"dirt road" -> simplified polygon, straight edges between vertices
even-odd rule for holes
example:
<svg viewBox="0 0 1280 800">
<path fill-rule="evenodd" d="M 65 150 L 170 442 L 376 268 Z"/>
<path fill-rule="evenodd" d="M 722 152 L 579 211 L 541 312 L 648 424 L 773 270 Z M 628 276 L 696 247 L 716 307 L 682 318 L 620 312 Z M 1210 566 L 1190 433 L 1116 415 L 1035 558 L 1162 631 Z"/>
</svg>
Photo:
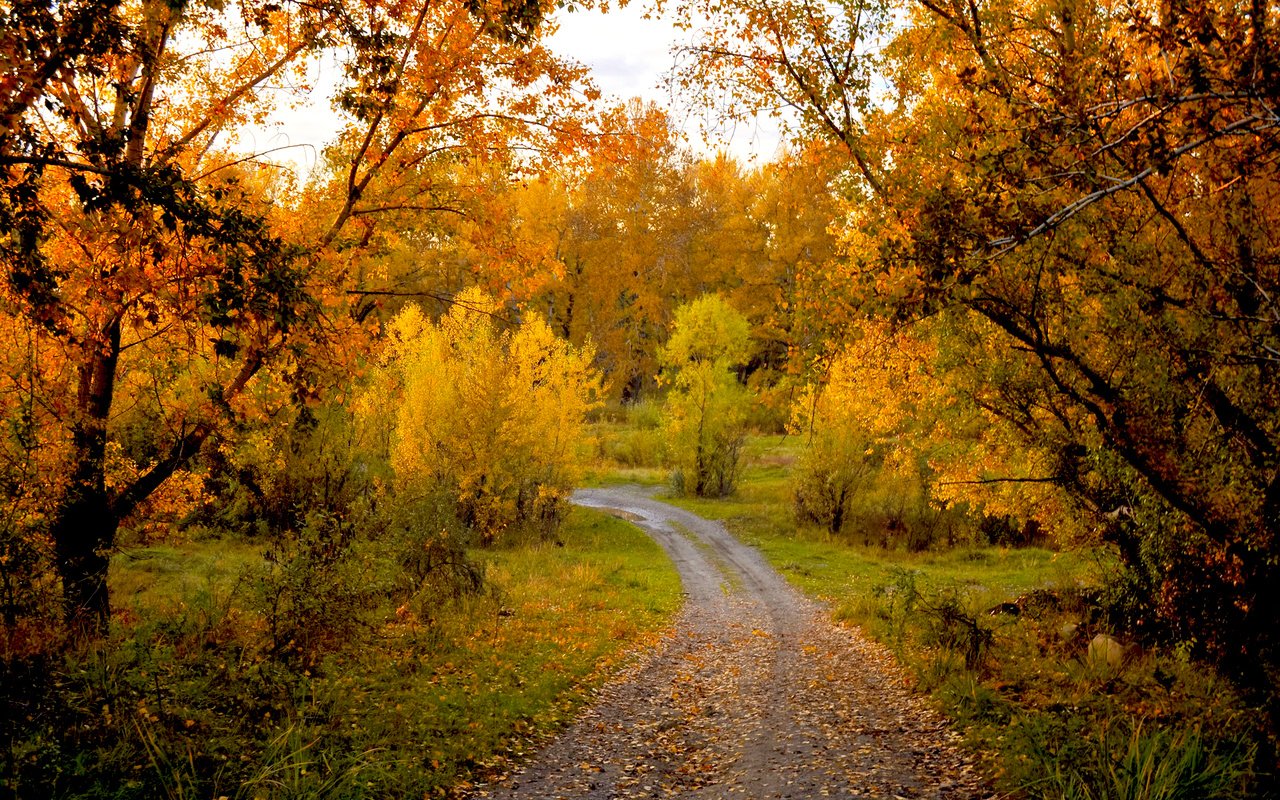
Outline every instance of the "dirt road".
<svg viewBox="0 0 1280 800">
<path fill-rule="evenodd" d="M 831 625 L 822 609 L 798 594 L 755 550 L 739 542 L 721 525 L 648 497 L 642 489 L 622 487 L 576 491 L 574 503 L 609 510 L 633 521 L 662 545 L 678 568 L 688 598 L 673 631 L 658 649 L 602 691 L 599 700 L 521 772 L 478 795 L 499 798 L 753 798 L 971 798 L 985 795 L 972 767 L 953 745 L 954 737 L 939 718 L 903 688 L 901 676 L 890 655 L 852 630 Z"/>
</svg>

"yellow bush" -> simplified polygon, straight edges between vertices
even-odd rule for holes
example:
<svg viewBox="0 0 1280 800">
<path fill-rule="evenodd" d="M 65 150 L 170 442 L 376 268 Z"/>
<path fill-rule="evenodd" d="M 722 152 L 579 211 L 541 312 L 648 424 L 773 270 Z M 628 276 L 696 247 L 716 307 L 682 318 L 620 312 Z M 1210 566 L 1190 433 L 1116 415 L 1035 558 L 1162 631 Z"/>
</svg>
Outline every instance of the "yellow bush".
<svg viewBox="0 0 1280 800">
<path fill-rule="evenodd" d="M 704 295 L 676 309 L 672 336 L 659 353 L 664 379 L 673 384 L 664 411 L 664 427 L 675 464 L 673 483 L 677 492 L 701 496 L 726 496 L 734 492 L 746 430 L 746 417 L 753 399 L 749 391 L 739 383 L 733 370 L 749 359 L 749 322 L 719 295 Z"/>
<path fill-rule="evenodd" d="M 601 377 L 591 365 L 594 353 L 589 345 L 577 348 L 557 338 L 541 318 L 533 318 L 513 327 L 500 317 L 500 306 L 479 289 L 462 292 L 447 315 L 432 323 L 417 306 L 408 307 L 393 320 L 383 372 L 359 405 L 371 428 L 388 427 L 389 460 L 395 474 L 396 490 L 403 495 L 427 497 L 442 490 L 456 498 L 459 518 L 489 544 L 513 529 L 526 529 L 549 535 L 558 526 L 570 491 L 579 477 L 581 457 L 579 446 L 586 413 L 600 402 Z"/>
</svg>

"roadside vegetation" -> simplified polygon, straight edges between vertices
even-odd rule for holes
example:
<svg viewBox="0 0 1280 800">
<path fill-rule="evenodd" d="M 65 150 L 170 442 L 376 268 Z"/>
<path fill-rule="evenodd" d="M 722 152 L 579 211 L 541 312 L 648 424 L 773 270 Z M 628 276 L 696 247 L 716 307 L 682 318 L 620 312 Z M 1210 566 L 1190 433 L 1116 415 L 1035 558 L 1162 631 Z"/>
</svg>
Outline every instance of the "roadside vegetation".
<svg viewBox="0 0 1280 800">
<path fill-rule="evenodd" d="M 1000 791 L 1027 798 L 1240 798 L 1264 796 L 1271 784 L 1259 753 L 1267 734 L 1257 715 L 1210 666 L 1193 658 L 1186 647 L 1142 647 L 1139 631 L 1127 630 L 1113 609 L 1124 604 L 1123 570 L 1115 555 L 1100 547 L 1059 547 L 1048 541 L 1002 541 L 1011 531 L 961 514 L 902 505 L 919 490 L 880 470 L 871 471 L 849 507 L 850 520 L 839 533 L 811 521 L 797 523 L 797 468 L 809 444 L 799 435 L 756 433 L 747 438 L 739 491 L 730 497 L 710 499 L 682 496 L 668 486 L 666 500 L 717 520 L 756 547 L 798 588 L 829 606 L 833 618 L 860 629 L 894 652 L 908 680 L 954 721 Z M 603 466 L 596 481 L 666 484 L 661 449 L 647 442 L 653 409 L 642 407 L 610 414 L 597 425 Z"/>
<path fill-rule="evenodd" d="M 472 291 L 437 321 L 411 306 L 395 317 L 391 336 L 350 407 L 303 407 L 251 435 L 190 478 L 191 492 L 158 497 L 152 515 L 123 530 L 110 562 L 113 609 L 109 629 L 91 639 L 56 624 L 56 603 L 37 604 L 0 642 L 0 793 L 14 798 L 416 798 L 454 795 L 495 774 L 563 724 L 623 659 L 668 624 L 681 599 L 677 575 L 659 547 L 630 525 L 568 504 L 584 460 L 581 429 L 588 410 L 598 405 L 599 374 L 589 366 L 590 354 L 555 338 L 542 320 L 504 326 L 487 296 Z"/>
<path fill-rule="evenodd" d="M 379 589 L 394 581 L 397 568 L 364 543 L 356 545 L 351 570 L 313 595 L 311 627 L 334 636 L 304 652 L 271 636 L 286 611 L 272 604 L 280 589 L 258 541 L 213 535 L 124 549 L 112 559 L 120 621 L 108 639 L 9 668 L 3 676 L 5 797 L 195 798 L 414 798 L 450 796 L 508 767 L 566 722 L 632 649 L 646 644 L 666 626 L 679 604 L 679 580 L 659 548 L 633 527 L 595 511 L 573 509 L 555 540 L 489 548 L 475 556 L 485 578 L 483 591 L 421 606 L 400 606 Z"/>
</svg>

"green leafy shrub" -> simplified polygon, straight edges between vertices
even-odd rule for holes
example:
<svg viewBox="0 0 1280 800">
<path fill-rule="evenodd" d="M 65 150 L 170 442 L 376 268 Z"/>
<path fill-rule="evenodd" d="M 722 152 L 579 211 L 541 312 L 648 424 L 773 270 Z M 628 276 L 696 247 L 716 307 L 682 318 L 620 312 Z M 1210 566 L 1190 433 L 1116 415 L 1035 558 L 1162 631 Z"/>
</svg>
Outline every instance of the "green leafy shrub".
<svg viewBox="0 0 1280 800">
<path fill-rule="evenodd" d="M 602 456 L 626 467 L 639 468 L 656 468 L 664 466 L 668 461 L 666 440 L 661 431 L 641 429 L 642 430 L 624 430 L 607 440 L 602 447 Z"/>
<path fill-rule="evenodd" d="M 36 488 L 41 477 L 32 442 L 23 422 L 26 416 L 19 414 L 17 419 L 2 419 L 0 424 L 8 428 L 8 436 L 0 435 L 0 658 L 42 648 L 54 630 L 60 627 L 59 588 L 54 571 L 54 543 L 48 533 L 46 508 L 42 508 L 42 498 Z"/>
<path fill-rule="evenodd" d="M 381 475 L 381 465 L 371 458 L 352 413 L 340 405 L 313 406 L 304 404 L 279 409 L 276 420 L 243 428 L 236 437 L 227 436 L 216 446 L 202 452 L 204 487 L 215 499 L 191 520 L 218 534 L 233 533 L 248 538 L 268 538 L 282 531 L 294 531 L 306 524 L 307 515 L 319 509 L 349 519 L 368 512 L 367 499 Z"/>
<path fill-rule="evenodd" d="M 385 510 L 385 529 L 379 538 L 399 568 L 396 591 L 396 602 L 417 608 L 424 618 L 430 619 L 430 612 L 437 604 L 479 592 L 483 588 L 484 572 L 483 563 L 471 557 L 467 549 L 472 534 L 460 521 L 454 496 L 438 490 L 423 496 L 412 496 L 402 493 L 389 498 Z"/>
<path fill-rule="evenodd" d="M 261 614 L 266 626 L 272 654 L 311 667 L 326 653 L 349 641 L 368 625 L 368 612 L 390 593 L 390 588 L 377 570 L 373 554 L 357 542 L 355 528 L 348 522 L 321 510 L 309 514 L 300 530 L 282 532 L 273 539 L 265 554 L 265 563 L 254 577 L 255 599 L 254 608 Z"/>
<path fill-rule="evenodd" d="M 797 464 L 794 475 L 793 500 L 796 519 L 803 524 L 817 524 L 832 533 L 841 533 L 850 517 L 857 496 L 872 477 L 878 461 L 863 442 L 861 446 L 838 441 L 830 435 L 813 436 Z"/>
<path fill-rule="evenodd" d="M 896 566 L 889 569 L 889 580 L 874 587 L 873 595 L 881 602 L 876 614 L 885 624 L 888 639 L 899 649 L 904 644 L 916 606 L 920 599 L 919 572 Z"/>
<path fill-rule="evenodd" d="M 739 477 L 746 432 L 745 419 L 752 400 L 750 393 L 739 383 L 734 368 L 746 362 L 749 355 L 749 326 L 746 319 L 718 295 L 705 295 L 676 309 L 673 333 L 659 354 L 664 377 L 672 386 L 665 408 L 664 427 L 675 465 L 671 483 L 678 494 L 719 497 L 732 495 Z"/>
<path fill-rule="evenodd" d="M 965 609 L 958 594 L 953 591 L 944 591 L 916 600 L 916 612 L 923 620 L 927 641 L 948 648 L 962 656 L 967 669 L 974 670 L 981 664 L 994 640 L 994 633 L 979 617 Z"/>
<path fill-rule="evenodd" d="M 45 638 L 51 626 L 56 626 L 58 589 L 52 570 L 53 558 L 52 541 L 38 527 L 12 519 L 0 520 L 0 635 L 0 651 L 24 650 L 37 639 Z"/>
</svg>

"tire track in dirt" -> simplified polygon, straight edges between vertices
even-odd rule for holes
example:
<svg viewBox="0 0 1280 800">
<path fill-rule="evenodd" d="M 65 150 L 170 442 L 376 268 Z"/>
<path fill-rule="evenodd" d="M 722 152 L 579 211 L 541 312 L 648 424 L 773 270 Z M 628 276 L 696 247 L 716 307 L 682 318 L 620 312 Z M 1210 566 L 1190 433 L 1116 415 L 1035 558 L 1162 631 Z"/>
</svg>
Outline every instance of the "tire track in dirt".
<svg viewBox="0 0 1280 800">
<path fill-rule="evenodd" d="M 663 546 L 680 573 L 687 601 L 672 630 L 656 649 L 602 689 L 595 703 L 521 771 L 474 795 L 502 799 L 599 798 L 935 798 L 942 800 L 983 797 L 989 794 L 944 721 L 904 687 L 901 673 L 889 653 L 854 630 L 833 625 L 822 608 L 797 593 L 756 550 L 741 543 L 720 524 L 651 498 L 638 486 L 575 491 L 575 504 L 607 510 L 635 523 Z"/>
</svg>

